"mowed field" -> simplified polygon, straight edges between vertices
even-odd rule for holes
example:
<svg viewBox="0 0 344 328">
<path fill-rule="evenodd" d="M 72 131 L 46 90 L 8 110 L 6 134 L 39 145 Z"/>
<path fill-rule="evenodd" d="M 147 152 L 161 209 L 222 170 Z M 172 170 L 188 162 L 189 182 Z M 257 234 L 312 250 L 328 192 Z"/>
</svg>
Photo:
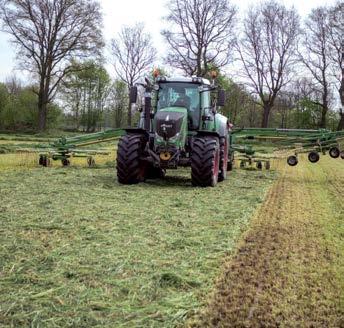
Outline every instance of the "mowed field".
<svg viewBox="0 0 344 328">
<path fill-rule="evenodd" d="M 4 154 L 0 159 L 0 327 L 177 327 L 181 326 L 208 327 L 310 326 L 315 327 L 344 327 L 344 207 L 343 203 L 344 181 L 344 161 L 324 157 L 315 165 L 302 160 L 298 167 L 288 168 L 284 161 L 274 161 L 272 172 L 235 169 L 226 181 L 215 188 L 195 188 L 191 186 L 189 169 L 170 171 L 165 180 L 150 180 L 142 184 L 131 186 L 121 186 L 116 182 L 114 162 L 105 157 L 97 159 L 99 166 L 87 169 L 84 160 L 78 160 L 72 167 L 63 168 L 58 164 L 50 168 L 36 167 L 37 157 L 32 154 Z"/>
<path fill-rule="evenodd" d="M 85 168 L 85 160 L 78 160 L 72 167 L 64 168 L 57 162 L 50 168 L 40 168 L 36 166 L 37 158 L 34 154 L 6 154 L 0 156 L 0 277 L 0 326 L 27 327 L 173 327 L 185 324 L 204 306 L 217 278 L 221 274 L 223 260 L 233 252 L 242 232 L 246 230 L 255 210 L 262 204 L 266 193 L 276 176 L 275 172 L 236 170 L 227 181 L 214 188 L 193 188 L 190 179 L 190 171 L 186 169 L 169 173 L 165 180 L 150 180 L 140 185 L 124 186 L 117 184 L 114 163 L 103 163 L 97 159 L 99 166 L 95 168 Z M 104 157 L 103 162 L 110 160 Z"/>
</svg>

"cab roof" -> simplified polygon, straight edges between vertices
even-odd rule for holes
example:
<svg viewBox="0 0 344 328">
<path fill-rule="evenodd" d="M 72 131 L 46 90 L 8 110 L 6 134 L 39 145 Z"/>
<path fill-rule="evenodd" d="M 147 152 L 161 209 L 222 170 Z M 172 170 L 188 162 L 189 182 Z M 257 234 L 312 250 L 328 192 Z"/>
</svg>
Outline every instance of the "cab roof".
<svg viewBox="0 0 344 328">
<path fill-rule="evenodd" d="M 201 77 L 191 76 L 193 77 L 177 77 L 179 76 L 173 77 L 166 77 L 161 76 L 157 77 L 157 82 L 172 82 L 191 83 L 195 83 L 207 85 L 211 85 L 210 81 Z"/>
</svg>

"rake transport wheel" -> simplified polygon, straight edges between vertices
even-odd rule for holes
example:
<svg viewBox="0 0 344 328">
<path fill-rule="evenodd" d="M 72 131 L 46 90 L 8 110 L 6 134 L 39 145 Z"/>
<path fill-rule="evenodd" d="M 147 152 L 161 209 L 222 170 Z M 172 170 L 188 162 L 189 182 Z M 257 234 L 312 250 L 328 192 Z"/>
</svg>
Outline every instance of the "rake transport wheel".
<svg viewBox="0 0 344 328">
<path fill-rule="evenodd" d="M 219 170 L 218 181 L 220 182 L 225 180 L 227 176 L 228 164 L 230 163 L 231 165 L 231 162 L 228 163 L 228 144 L 227 137 L 221 137 L 220 140 L 220 161 Z"/>
<path fill-rule="evenodd" d="M 44 167 L 49 167 L 51 163 L 50 162 L 50 158 L 49 160 L 48 156 L 44 155 L 41 155 L 39 159 L 39 165 L 43 166 Z"/>
<path fill-rule="evenodd" d="M 95 161 L 93 157 L 91 156 L 87 158 L 87 163 L 89 167 L 94 167 L 95 165 Z"/>
<path fill-rule="evenodd" d="M 342 151 L 341 154 L 341 158 L 344 159 L 344 151 Z"/>
<path fill-rule="evenodd" d="M 290 166 L 296 166 L 298 164 L 298 160 L 297 156 L 291 155 L 293 156 L 289 156 L 287 159 L 287 164 Z"/>
<path fill-rule="evenodd" d="M 256 167 L 258 170 L 262 170 L 263 166 L 261 161 L 259 161 L 256 163 Z"/>
<path fill-rule="evenodd" d="M 339 157 L 340 155 L 340 150 L 336 147 L 332 147 L 331 149 L 330 147 L 329 153 L 330 157 L 335 158 L 335 159 Z"/>
<path fill-rule="evenodd" d="M 62 165 L 65 167 L 70 166 L 70 160 L 66 158 L 65 158 L 61 160 Z"/>
<path fill-rule="evenodd" d="M 265 168 L 266 170 L 270 170 L 271 166 L 271 165 L 270 161 L 266 161 L 268 162 L 265 162 Z"/>
<path fill-rule="evenodd" d="M 219 174 L 220 154 L 219 139 L 216 137 L 206 136 L 204 137 L 195 137 L 193 143 L 191 158 L 191 166 L 192 184 L 195 186 L 207 187 L 210 186 L 214 187 L 217 183 Z"/>
<path fill-rule="evenodd" d="M 232 171 L 234 166 L 233 162 L 234 163 L 231 159 L 230 161 L 228 161 L 227 167 L 227 171 Z"/>
<path fill-rule="evenodd" d="M 136 184 L 145 180 L 146 165 L 140 159 L 143 152 L 144 146 L 144 139 L 142 135 L 134 134 L 130 134 L 122 137 L 118 143 L 117 158 L 117 174 L 118 182 L 122 184 Z"/>
<path fill-rule="evenodd" d="M 314 151 L 313 151 L 309 153 L 308 156 L 308 160 L 312 163 L 317 163 L 319 161 L 320 157 L 318 152 Z"/>
</svg>

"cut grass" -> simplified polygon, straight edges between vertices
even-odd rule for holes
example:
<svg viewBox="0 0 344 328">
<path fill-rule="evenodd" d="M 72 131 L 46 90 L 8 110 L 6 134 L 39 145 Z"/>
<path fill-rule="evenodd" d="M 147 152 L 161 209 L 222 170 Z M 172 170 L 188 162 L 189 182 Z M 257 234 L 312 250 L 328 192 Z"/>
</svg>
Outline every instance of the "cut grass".
<svg viewBox="0 0 344 328">
<path fill-rule="evenodd" d="M 229 179 L 215 188 L 200 189 L 191 187 L 189 170 L 180 170 L 170 173 L 176 176 L 132 186 L 121 186 L 116 183 L 114 167 L 93 169 L 74 167 L 66 169 L 60 167 L 46 168 L 17 167 L 16 171 L 2 169 L 0 180 L 0 325 L 18 327 L 23 326 L 72 327 L 171 327 L 181 325 L 203 304 L 205 297 L 210 291 L 221 266 L 222 258 L 232 252 L 238 239 L 247 226 L 254 211 L 264 199 L 265 193 L 276 175 L 272 172 L 237 170 L 230 174 Z"/>
<path fill-rule="evenodd" d="M 260 209 L 234 255 L 228 259 L 208 306 L 192 326 L 200 327 L 344 327 L 344 228 L 343 224 L 344 214 L 343 198 L 344 190 L 344 161 L 331 159 L 327 155 L 316 165 L 308 163 L 304 158 L 297 168 L 281 167 L 281 176 L 270 191 L 264 204 Z"/>
</svg>

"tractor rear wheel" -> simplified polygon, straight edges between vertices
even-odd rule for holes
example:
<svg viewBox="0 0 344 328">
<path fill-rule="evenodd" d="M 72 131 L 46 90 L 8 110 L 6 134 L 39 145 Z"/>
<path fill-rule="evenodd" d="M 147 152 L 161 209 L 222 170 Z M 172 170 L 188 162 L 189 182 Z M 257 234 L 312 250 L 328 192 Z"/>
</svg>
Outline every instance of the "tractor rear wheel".
<svg viewBox="0 0 344 328">
<path fill-rule="evenodd" d="M 140 182 L 144 181 L 145 177 L 146 166 L 140 159 L 142 155 L 144 147 L 144 139 L 142 135 L 124 135 L 120 140 L 118 144 L 117 157 L 117 172 L 118 182 L 122 184 L 136 184 Z"/>
<path fill-rule="evenodd" d="M 192 149 L 191 160 L 192 184 L 195 186 L 207 187 L 210 186 L 214 187 L 218 181 L 219 172 L 220 156 L 220 152 L 219 139 L 216 137 L 205 136 L 207 137 L 195 137 L 193 141 L 193 145 Z"/>
<path fill-rule="evenodd" d="M 228 144 L 227 137 L 223 137 L 221 138 L 220 139 L 220 161 L 219 170 L 218 181 L 220 182 L 225 180 L 227 176 L 228 160 Z"/>
</svg>

